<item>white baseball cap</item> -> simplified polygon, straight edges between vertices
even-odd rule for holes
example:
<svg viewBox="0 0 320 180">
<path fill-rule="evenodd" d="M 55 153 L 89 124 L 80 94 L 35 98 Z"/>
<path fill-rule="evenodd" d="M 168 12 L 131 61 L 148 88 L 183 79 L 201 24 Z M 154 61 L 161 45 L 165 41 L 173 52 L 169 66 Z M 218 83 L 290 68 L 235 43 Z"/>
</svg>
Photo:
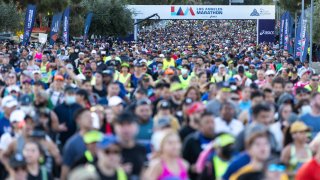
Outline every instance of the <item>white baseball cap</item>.
<svg viewBox="0 0 320 180">
<path fill-rule="evenodd" d="M 12 108 L 13 107 L 18 105 L 18 101 L 12 96 L 7 96 L 3 98 L 1 103 L 2 107 Z"/>
<path fill-rule="evenodd" d="M 20 87 L 16 85 L 12 85 L 8 87 L 7 86 L 7 91 L 10 93 L 12 91 L 20 92 Z"/>
<path fill-rule="evenodd" d="M 267 76 L 271 75 L 275 75 L 276 74 L 274 70 L 267 70 L 265 74 Z"/>
<path fill-rule="evenodd" d="M 123 103 L 123 100 L 118 96 L 112 96 L 108 101 L 108 106 L 112 107 L 115 106 L 119 105 L 119 104 Z"/>
<path fill-rule="evenodd" d="M 22 110 L 14 110 L 11 114 L 9 119 L 10 121 L 10 123 L 17 122 L 19 123 L 20 122 L 24 120 L 26 115 L 24 111 Z"/>
</svg>

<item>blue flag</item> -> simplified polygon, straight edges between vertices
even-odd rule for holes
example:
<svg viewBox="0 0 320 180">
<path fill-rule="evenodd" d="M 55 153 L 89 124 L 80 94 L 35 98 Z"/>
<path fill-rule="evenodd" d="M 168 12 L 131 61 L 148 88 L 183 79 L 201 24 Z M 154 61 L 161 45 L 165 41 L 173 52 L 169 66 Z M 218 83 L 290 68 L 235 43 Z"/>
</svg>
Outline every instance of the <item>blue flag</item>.
<svg viewBox="0 0 320 180">
<path fill-rule="evenodd" d="M 290 48 L 291 34 L 290 30 L 291 31 L 292 29 L 292 18 L 289 12 L 288 11 L 286 17 L 285 15 L 284 26 L 284 50 L 288 50 L 289 52 Z"/>
<path fill-rule="evenodd" d="M 307 20 L 301 16 L 300 16 L 298 25 L 297 30 L 297 35 L 295 43 L 295 56 L 296 58 L 300 58 L 300 61 L 303 62 L 305 61 L 308 51 L 309 40 L 307 30 Z M 301 32 L 301 28 L 302 26 L 302 30 Z"/>
<path fill-rule="evenodd" d="M 31 36 L 33 25 L 34 27 L 34 23 L 36 15 L 36 6 L 34 5 L 29 4 L 27 7 L 25 19 L 24 26 L 23 44 L 23 45 L 27 45 L 27 43 L 28 43 Z"/>
<path fill-rule="evenodd" d="M 88 13 L 85 23 L 84 36 L 84 42 L 86 40 L 88 36 L 89 30 L 90 27 L 93 14 L 91 11 L 90 13 Z"/>
<path fill-rule="evenodd" d="M 50 45 L 53 45 L 56 41 L 58 37 L 59 30 L 62 14 L 63 13 L 57 13 L 59 14 L 55 14 L 53 17 L 51 26 L 50 37 Z"/>
<path fill-rule="evenodd" d="M 287 12 L 283 14 L 282 14 L 280 22 L 280 35 L 279 33 L 280 37 L 279 44 L 280 44 L 280 48 L 282 48 L 284 43 L 284 23 L 285 25 L 284 21 L 285 23 L 285 18 L 287 14 Z"/>
<path fill-rule="evenodd" d="M 68 45 L 69 39 L 69 19 L 70 11 L 70 7 L 67 7 L 64 12 L 63 17 L 63 41 L 66 46 Z"/>
<path fill-rule="evenodd" d="M 295 30 L 294 27 L 295 22 L 293 21 L 295 21 L 294 18 L 293 19 L 290 15 L 290 20 L 289 31 L 290 35 L 289 33 L 290 38 L 289 45 L 289 53 L 292 54 L 294 53 L 294 45 L 293 43 Z"/>
<path fill-rule="evenodd" d="M 258 42 L 260 43 L 264 42 L 273 43 L 275 38 L 274 34 L 275 28 L 275 20 L 265 20 L 261 19 L 257 21 L 259 21 L 258 30 Z"/>
</svg>

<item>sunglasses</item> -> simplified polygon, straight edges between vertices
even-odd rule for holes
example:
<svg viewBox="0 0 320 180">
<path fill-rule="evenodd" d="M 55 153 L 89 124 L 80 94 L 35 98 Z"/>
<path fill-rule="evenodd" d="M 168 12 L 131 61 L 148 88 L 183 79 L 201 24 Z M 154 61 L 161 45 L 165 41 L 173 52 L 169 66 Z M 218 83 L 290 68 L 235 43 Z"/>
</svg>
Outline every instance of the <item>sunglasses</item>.
<svg viewBox="0 0 320 180">
<path fill-rule="evenodd" d="M 239 101 L 240 99 L 241 98 L 233 97 L 230 99 L 234 101 Z"/>
<path fill-rule="evenodd" d="M 119 149 L 115 150 L 117 149 L 107 149 L 103 152 L 107 155 L 112 155 L 110 154 L 116 155 L 120 154 L 121 151 Z"/>
<path fill-rule="evenodd" d="M 313 81 L 319 81 L 319 79 L 310 79 Z"/>
<path fill-rule="evenodd" d="M 27 167 L 25 166 L 21 166 L 23 167 L 18 167 L 14 168 L 14 171 L 26 171 L 27 169 Z"/>
<path fill-rule="evenodd" d="M 274 77 L 274 75 L 272 74 L 270 75 L 267 76 L 269 77 Z"/>
</svg>

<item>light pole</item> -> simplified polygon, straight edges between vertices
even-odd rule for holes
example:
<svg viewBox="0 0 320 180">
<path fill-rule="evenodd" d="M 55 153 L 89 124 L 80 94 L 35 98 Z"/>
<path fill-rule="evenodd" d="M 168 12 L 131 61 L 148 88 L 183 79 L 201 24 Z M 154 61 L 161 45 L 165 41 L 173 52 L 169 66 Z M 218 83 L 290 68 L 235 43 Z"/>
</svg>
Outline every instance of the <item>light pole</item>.
<svg viewBox="0 0 320 180">
<path fill-rule="evenodd" d="M 311 0 L 311 7 L 310 11 L 311 9 L 310 18 L 310 36 L 309 34 L 310 38 L 310 47 L 309 60 L 310 66 L 312 62 L 313 45 L 313 18 L 314 4 L 314 0 Z"/>
<path fill-rule="evenodd" d="M 303 31 L 305 21 L 304 23 L 304 12 L 305 14 L 304 9 L 304 0 L 302 0 L 302 4 L 301 17 L 301 21 L 300 19 L 301 23 L 301 25 L 300 36 L 299 34 L 297 35 L 301 37 L 299 38 L 302 38 L 301 35 Z M 302 49 L 304 48 L 301 47 L 300 50 L 300 61 L 304 61 L 302 60 L 303 54 L 303 50 Z M 299 39 L 301 40 L 301 45 L 302 47 L 302 45 L 303 39 Z"/>
</svg>

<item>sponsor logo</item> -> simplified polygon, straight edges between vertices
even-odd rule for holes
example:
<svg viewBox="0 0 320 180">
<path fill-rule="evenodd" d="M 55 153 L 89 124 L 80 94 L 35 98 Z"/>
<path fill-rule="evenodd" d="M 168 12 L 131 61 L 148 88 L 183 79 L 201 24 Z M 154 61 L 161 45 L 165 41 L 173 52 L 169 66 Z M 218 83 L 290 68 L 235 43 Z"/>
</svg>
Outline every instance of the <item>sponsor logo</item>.
<svg viewBox="0 0 320 180">
<path fill-rule="evenodd" d="M 175 6 L 171 6 L 171 16 L 189 16 L 187 15 L 195 16 L 195 14 L 192 8 L 193 7 L 188 7 L 183 11 L 182 7 L 176 8 Z"/>
<path fill-rule="evenodd" d="M 260 16 L 264 16 L 272 14 L 267 10 L 262 8 L 261 9 L 260 7 L 259 12 Z"/>
<path fill-rule="evenodd" d="M 250 16 L 260 16 L 260 15 L 256 9 L 254 9 L 253 12 L 251 12 Z"/>
<path fill-rule="evenodd" d="M 260 35 L 274 35 L 274 31 L 268 31 L 262 30 L 260 33 Z"/>
<path fill-rule="evenodd" d="M 59 21 L 56 21 L 53 26 L 52 28 L 52 32 L 58 32 L 59 30 Z"/>
</svg>

